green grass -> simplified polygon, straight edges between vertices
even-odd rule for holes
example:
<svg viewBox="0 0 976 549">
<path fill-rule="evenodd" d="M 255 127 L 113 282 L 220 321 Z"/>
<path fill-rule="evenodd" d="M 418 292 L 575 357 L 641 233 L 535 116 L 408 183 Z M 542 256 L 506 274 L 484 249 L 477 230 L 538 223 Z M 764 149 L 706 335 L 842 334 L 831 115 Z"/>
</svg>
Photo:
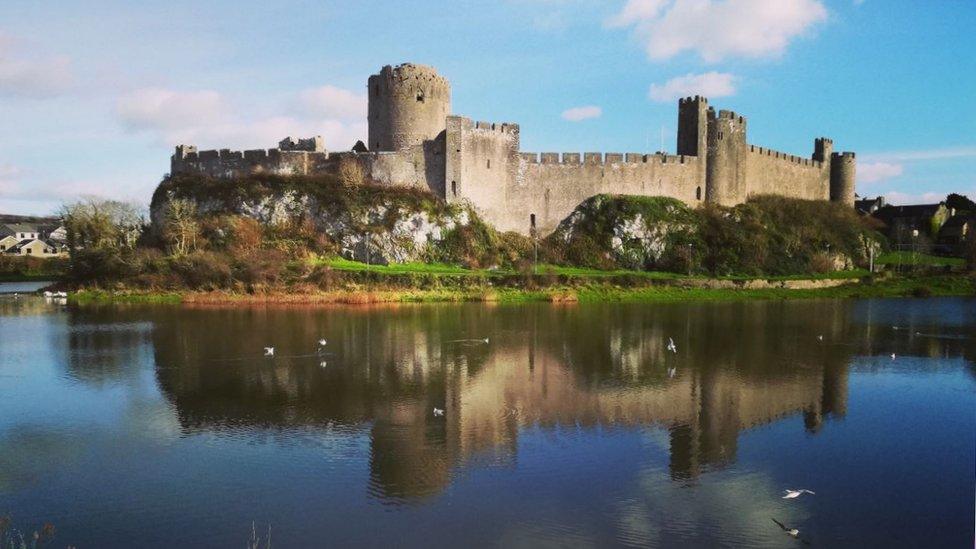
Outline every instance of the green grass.
<svg viewBox="0 0 976 549">
<path fill-rule="evenodd" d="M 408 263 L 384 265 L 371 265 L 342 258 L 329 258 L 313 260 L 312 265 L 325 265 L 334 269 L 346 271 L 368 271 L 387 274 L 447 274 L 451 275 L 486 274 L 488 270 L 472 270 L 457 266 L 439 263 Z"/>
<path fill-rule="evenodd" d="M 69 302 L 81 304 L 110 302 L 117 303 L 140 303 L 163 304 L 177 304 L 182 302 L 182 294 L 170 292 L 149 292 L 131 291 L 115 292 L 103 290 L 82 290 L 68 294 Z"/>
<path fill-rule="evenodd" d="M 687 287 L 679 284 L 659 284 L 631 287 L 622 287 L 607 281 L 594 279 L 588 283 L 580 285 L 559 284 L 540 288 L 496 287 L 475 284 L 429 289 L 425 288 L 333 290 L 330 294 L 333 299 L 317 300 L 314 291 L 304 303 L 358 303 L 342 300 L 345 295 L 375 293 L 381 297 L 370 302 L 401 302 L 408 303 L 486 301 L 505 303 L 552 301 L 577 301 L 581 303 L 711 301 L 832 298 L 836 299 L 909 297 L 976 296 L 976 277 L 964 275 L 927 275 L 907 277 L 896 276 L 879 280 L 853 281 L 839 286 L 809 289 L 765 288 L 760 289 Z M 182 302 L 182 295 L 177 293 L 127 292 L 111 292 L 100 290 L 89 290 L 73 294 L 68 298 L 75 303 L 97 303 L 101 302 L 170 304 Z M 217 303 L 245 303 L 249 301 L 289 302 L 287 290 L 281 293 L 262 296 L 229 293 L 213 295 L 202 302 Z"/>
<path fill-rule="evenodd" d="M 921 253 L 915 253 L 908 251 L 894 251 L 880 255 L 875 262 L 880 265 L 908 265 L 931 266 L 940 266 L 961 267 L 965 265 L 964 258 L 935 256 Z"/>
<path fill-rule="evenodd" d="M 353 272 L 370 272 L 395 275 L 410 274 L 491 276 L 502 276 L 520 274 L 515 269 L 468 269 L 458 266 L 439 263 L 411 263 L 384 265 L 371 265 L 342 258 L 328 258 L 312 260 L 312 265 L 324 265 L 337 270 Z M 606 270 L 584 267 L 572 267 L 547 264 L 540 264 L 531 271 L 536 275 L 555 275 L 576 278 L 592 278 L 600 280 L 617 277 L 633 277 L 650 280 L 666 280 L 709 279 L 704 275 L 690 275 L 661 271 L 628 270 L 624 269 Z M 773 281 L 794 280 L 859 279 L 869 274 L 866 269 L 822 273 L 764 276 L 733 275 L 717 277 L 722 280 L 736 280 L 740 281 L 761 279 Z"/>
</svg>

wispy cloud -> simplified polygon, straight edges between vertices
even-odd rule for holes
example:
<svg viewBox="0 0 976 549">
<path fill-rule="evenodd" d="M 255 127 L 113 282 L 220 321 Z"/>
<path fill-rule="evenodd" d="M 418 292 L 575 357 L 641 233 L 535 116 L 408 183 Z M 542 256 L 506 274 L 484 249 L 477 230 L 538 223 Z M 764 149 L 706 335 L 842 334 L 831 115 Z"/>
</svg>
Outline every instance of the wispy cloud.
<svg viewBox="0 0 976 549">
<path fill-rule="evenodd" d="M 903 165 L 894 163 L 882 162 L 859 162 L 856 168 L 856 173 L 857 183 L 869 184 L 893 178 L 902 175 L 904 171 Z"/>
<path fill-rule="evenodd" d="M 563 119 L 574 122 L 577 122 L 589 119 L 599 118 L 602 114 L 602 108 L 598 106 L 581 106 L 565 110 L 561 115 Z"/>
<path fill-rule="evenodd" d="M 827 18 L 827 10 L 821 0 L 628 0 L 620 11 L 604 21 L 607 28 L 633 27 L 634 34 L 644 45 L 649 58 L 656 61 L 669 59 L 685 51 L 696 52 L 705 62 L 714 63 L 730 57 L 765 58 L 781 56 L 792 40 L 810 31 L 814 26 Z"/>
<path fill-rule="evenodd" d="M 120 98 L 117 103 L 117 114 L 122 125 L 131 132 L 150 134 L 168 146 L 181 143 L 198 145 L 203 147 L 256 148 L 272 146 L 282 138 L 290 135 L 299 136 L 322 135 L 325 139 L 327 147 L 336 150 L 344 150 L 366 135 L 365 109 L 366 97 L 350 91 L 328 85 L 304 90 L 289 99 L 286 104 L 268 108 L 237 108 L 224 94 L 211 90 L 184 91 L 158 88 L 141 89 Z M 265 112 L 261 115 L 249 116 L 249 112 Z"/>
<path fill-rule="evenodd" d="M 8 35 L 0 33 L 0 96 L 26 98 L 46 98 L 59 95 L 70 88 L 74 79 L 71 68 L 71 60 L 66 56 L 42 56 L 31 53 L 22 47 L 17 47 L 17 42 Z"/>
<path fill-rule="evenodd" d="M 972 145 L 930 149 L 893 151 L 870 153 L 866 153 L 858 157 L 859 160 L 870 162 L 906 162 L 965 158 L 976 158 L 976 146 Z"/>
<path fill-rule="evenodd" d="M 668 102 L 683 96 L 700 95 L 714 98 L 730 96 L 736 92 L 735 81 L 735 75 L 713 71 L 701 74 L 690 74 L 673 78 L 662 84 L 652 84 L 649 89 L 649 98 L 658 102 Z"/>
</svg>

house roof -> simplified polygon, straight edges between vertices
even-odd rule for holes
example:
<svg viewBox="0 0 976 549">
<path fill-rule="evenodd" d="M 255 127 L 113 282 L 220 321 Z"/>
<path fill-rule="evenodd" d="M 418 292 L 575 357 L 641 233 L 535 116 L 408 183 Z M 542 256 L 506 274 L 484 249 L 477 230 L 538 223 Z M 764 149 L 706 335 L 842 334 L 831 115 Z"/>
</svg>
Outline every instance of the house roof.
<svg viewBox="0 0 976 549">
<path fill-rule="evenodd" d="M 59 249 L 59 246 L 55 245 L 43 240 L 39 239 L 24 239 L 13 245 L 6 250 L 6 253 L 18 253 L 24 247 L 35 242 L 40 242 L 43 246 L 57 250 Z"/>
<path fill-rule="evenodd" d="M 903 219 L 907 218 L 918 219 L 927 219 L 932 217 L 942 208 L 946 206 L 943 202 L 936 204 L 911 205 L 895 206 L 886 206 L 876 211 L 874 215 L 884 221 L 888 222 L 895 219 Z"/>
<path fill-rule="evenodd" d="M 22 223 L 11 223 L 3 225 L 3 228 L 8 232 L 12 234 L 14 233 L 29 232 L 31 233 L 40 232 L 37 225 Z"/>
</svg>

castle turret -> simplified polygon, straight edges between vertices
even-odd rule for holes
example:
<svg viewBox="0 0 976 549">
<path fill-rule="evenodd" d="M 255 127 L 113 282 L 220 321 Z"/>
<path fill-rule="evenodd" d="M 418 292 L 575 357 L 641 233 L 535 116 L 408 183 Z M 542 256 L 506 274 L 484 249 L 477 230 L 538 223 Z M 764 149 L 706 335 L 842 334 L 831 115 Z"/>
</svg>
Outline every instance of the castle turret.
<svg viewBox="0 0 976 549">
<path fill-rule="evenodd" d="M 411 64 L 403 64 L 395 67 L 385 66 L 378 74 L 370 76 L 368 83 L 368 148 L 372 151 L 395 151 L 421 145 L 426 141 L 434 140 L 446 128 L 446 118 L 450 113 L 450 83 L 431 67 Z"/>
<path fill-rule="evenodd" d="M 837 202 L 853 207 L 855 200 L 855 187 L 856 161 L 854 152 L 844 152 L 831 154 L 830 175 L 830 201 Z"/>
<path fill-rule="evenodd" d="M 815 138 L 815 143 L 814 152 L 812 156 L 813 160 L 821 162 L 829 162 L 833 151 L 833 143 L 831 139 L 823 137 Z"/>
<path fill-rule="evenodd" d="M 723 110 L 716 115 L 714 109 L 710 108 L 708 112 L 708 136 L 706 175 L 706 200 L 711 203 L 730 206 L 743 202 L 746 198 L 746 119 L 731 111 Z"/>
<path fill-rule="evenodd" d="M 705 187 L 707 168 L 708 101 L 705 97 L 696 96 L 679 99 L 677 139 L 676 154 L 698 157 L 696 178 L 698 182 L 695 195 L 699 200 L 705 197 L 701 191 Z"/>
<path fill-rule="evenodd" d="M 185 160 L 190 155 L 196 155 L 198 151 L 196 146 L 180 144 L 175 147 L 175 153 L 171 157 L 171 163 L 170 174 L 174 175 L 185 171 Z"/>
</svg>

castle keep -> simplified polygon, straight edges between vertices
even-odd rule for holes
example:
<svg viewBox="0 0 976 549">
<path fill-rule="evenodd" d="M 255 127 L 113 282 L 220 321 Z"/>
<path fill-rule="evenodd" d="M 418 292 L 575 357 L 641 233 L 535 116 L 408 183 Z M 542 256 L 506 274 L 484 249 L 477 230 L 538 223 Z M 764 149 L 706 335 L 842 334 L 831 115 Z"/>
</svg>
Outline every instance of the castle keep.
<svg viewBox="0 0 976 549">
<path fill-rule="evenodd" d="M 343 164 L 356 163 L 367 180 L 380 185 L 420 187 L 450 202 L 468 202 L 495 228 L 529 234 L 548 234 L 585 199 L 600 193 L 674 197 L 692 206 L 705 202 L 732 206 L 757 195 L 769 194 L 812 200 L 829 200 L 854 206 L 855 153 L 836 153 L 830 139 L 816 138 L 812 157 L 804 158 L 747 143 L 747 119 L 734 112 L 711 108 L 706 98 L 696 96 L 678 100 L 677 155 L 632 153 L 538 153 L 520 152 L 518 124 L 479 122 L 451 114 L 451 84 L 430 67 L 405 63 L 396 67 L 386 66 L 368 80 L 368 143 L 358 142 L 351 152 L 327 153 L 321 137 L 283 140 L 276 149 L 239 151 L 222 150 L 200 151 L 189 145 L 178 145 L 171 161 L 171 174 L 198 173 L 220 178 L 265 173 L 296 175 L 338 172 Z"/>
</svg>

